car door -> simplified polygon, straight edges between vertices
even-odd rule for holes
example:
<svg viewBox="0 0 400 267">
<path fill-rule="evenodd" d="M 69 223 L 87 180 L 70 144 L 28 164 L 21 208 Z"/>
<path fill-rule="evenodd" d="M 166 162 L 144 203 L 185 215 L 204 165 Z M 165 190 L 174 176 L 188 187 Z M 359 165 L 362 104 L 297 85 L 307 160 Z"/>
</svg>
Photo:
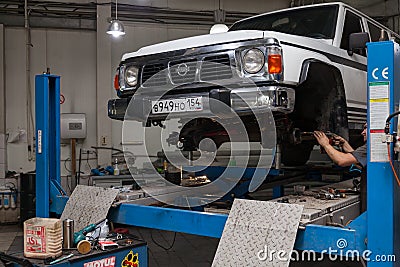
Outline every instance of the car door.
<svg viewBox="0 0 400 267">
<path fill-rule="evenodd" d="M 363 123 L 365 117 L 364 116 L 366 109 L 366 83 L 367 75 L 366 71 L 367 67 L 366 53 L 366 49 L 361 49 L 356 51 L 350 56 L 348 52 L 349 44 L 349 37 L 351 33 L 366 32 L 366 30 L 364 26 L 362 17 L 355 12 L 346 8 L 345 11 L 344 20 L 340 43 L 340 54 L 343 59 L 341 66 L 342 76 L 345 88 L 348 111 L 349 129 L 357 127 L 357 124 Z"/>
</svg>

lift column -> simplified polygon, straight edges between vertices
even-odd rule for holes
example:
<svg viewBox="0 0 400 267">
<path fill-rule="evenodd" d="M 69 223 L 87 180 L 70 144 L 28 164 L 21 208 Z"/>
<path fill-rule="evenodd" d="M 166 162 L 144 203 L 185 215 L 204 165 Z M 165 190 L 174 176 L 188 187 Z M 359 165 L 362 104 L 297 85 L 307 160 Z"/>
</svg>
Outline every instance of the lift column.
<svg viewBox="0 0 400 267">
<path fill-rule="evenodd" d="M 399 192 L 399 188 L 391 168 L 388 157 L 387 144 L 382 142 L 382 137 L 384 136 L 385 120 L 392 113 L 398 110 L 400 89 L 400 53 L 398 44 L 390 41 L 385 42 L 367 43 L 368 53 L 368 140 L 367 146 L 368 152 L 367 179 L 367 187 L 368 191 L 367 196 L 367 247 L 372 253 L 369 258 L 368 267 L 380 266 L 399 266 L 400 262 L 399 245 L 400 247 L 400 226 L 399 215 L 400 211 Z M 390 255 L 395 255 L 397 262 L 389 261 L 384 262 L 383 259 Z M 397 120 L 393 119 L 390 131 L 392 134 L 396 130 Z M 390 152 L 393 149 L 391 144 Z"/>
<path fill-rule="evenodd" d="M 50 210 L 50 206 L 56 206 L 58 201 L 54 198 L 51 202 L 51 191 L 60 184 L 60 95 L 60 76 L 44 74 L 35 76 L 35 107 L 36 129 L 36 216 L 45 218 L 49 217 Z"/>
</svg>

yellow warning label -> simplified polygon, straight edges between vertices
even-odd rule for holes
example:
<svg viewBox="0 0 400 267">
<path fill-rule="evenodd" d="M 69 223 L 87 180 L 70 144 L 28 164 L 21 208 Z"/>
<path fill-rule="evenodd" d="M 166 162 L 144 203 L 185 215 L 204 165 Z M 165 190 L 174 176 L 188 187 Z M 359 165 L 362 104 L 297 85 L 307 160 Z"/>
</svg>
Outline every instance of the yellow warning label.
<svg viewBox="0 0 400 267">
<path fill-rule="evenodd" d="M 370 102 L 374 103 L 375 101 L 375 103 L 380 102 L 389 102 L 389 99 L 387 98 L 383 98 L 379 99 L 370 99 Z"/>
</svg>

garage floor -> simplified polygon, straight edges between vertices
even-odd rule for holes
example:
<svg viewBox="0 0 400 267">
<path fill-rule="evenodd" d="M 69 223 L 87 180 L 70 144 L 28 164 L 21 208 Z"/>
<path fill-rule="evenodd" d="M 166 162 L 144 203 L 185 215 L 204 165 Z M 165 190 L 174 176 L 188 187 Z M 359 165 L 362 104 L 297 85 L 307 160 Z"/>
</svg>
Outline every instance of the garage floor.
<svg viewBox="0 0 400 267">
<path fill-rule="evenodd" d="M 166 248 L 170 247 L 174 239 L 175 233 L 171 232 L 155 230 L 144 228 L 129 227 L 131 233 L 147 241 L 149 250 L 149 267 L 163 267 L 167 266 L 182 267 L 210 267 L 220 239 L 210 238 L 180 233 L 176 233 L 175 242 L 170 250 L 165 250 L 158 245 L 160 245 Z M 0 226 L 0 251 L 6 251 L 11 254 L 14 252 L 22 251 L 23 247 L 23 233 L 21 227 L 17 225 L 7 225 L 5 226 Z M 359 263 L 353 262 L 331 262 L 327 260 L 321 262 L 301 262 L 291 263 L 290 267 L 315 267 L 319 266 L 332 267 L 352 267 L 363 266 Z M 0 266 L 3 266 L 1 262 Z"/>
</svg>

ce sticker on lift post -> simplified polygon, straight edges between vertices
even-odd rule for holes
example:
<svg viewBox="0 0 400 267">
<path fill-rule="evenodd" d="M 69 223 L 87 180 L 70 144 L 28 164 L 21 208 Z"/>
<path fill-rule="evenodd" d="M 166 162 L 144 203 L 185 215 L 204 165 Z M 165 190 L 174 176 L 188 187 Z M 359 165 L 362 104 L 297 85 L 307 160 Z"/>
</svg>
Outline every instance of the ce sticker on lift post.
<svg viewBox="0 0 400 267">
<path fill-rule="evenodd" d="M 386 143 L 382 142 L 382 136 L 384 136 L 384 131 L 386 118 L 389 116 L 389 90 L 390 86 L 389 82 L 369 82 L 369 102 L 370 120 L 369 124 L 370 128 L 370 156 L 371 162 L 387 162 L 387 150 Z"/>
</svg>

